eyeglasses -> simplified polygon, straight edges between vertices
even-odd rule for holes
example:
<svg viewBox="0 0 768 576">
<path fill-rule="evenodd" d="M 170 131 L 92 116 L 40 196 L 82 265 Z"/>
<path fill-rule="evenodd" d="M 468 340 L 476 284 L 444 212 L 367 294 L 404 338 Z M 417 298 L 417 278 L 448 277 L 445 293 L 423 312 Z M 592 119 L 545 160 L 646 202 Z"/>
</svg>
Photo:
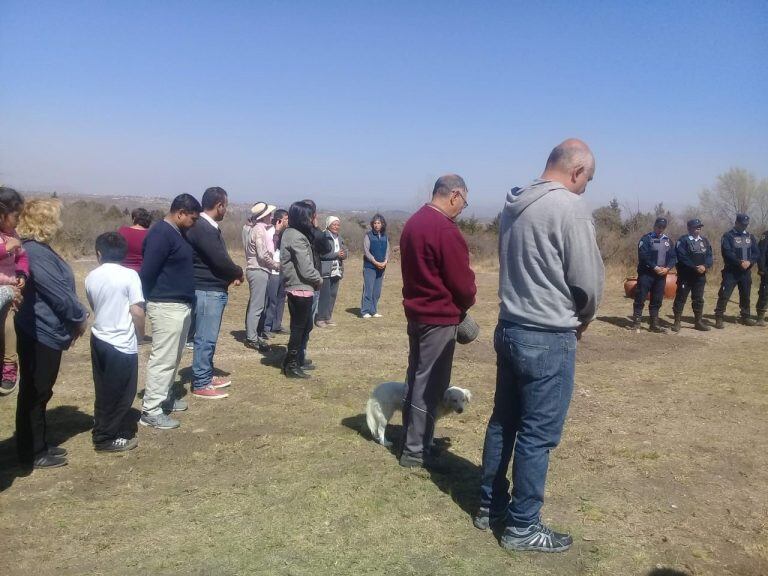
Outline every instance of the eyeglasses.
<svg viewBox="0 0 768 576">
<path fill-rule="evenodd" d="M 469 204 L 467 201 L 465 196 L 458 190 L 454 190 L 454 193 L 458 194 L 458 196 L 462 198 L 463 202 L 463 208 L 461 209 L 465 209 L 468 208 Z"/>
</svg>

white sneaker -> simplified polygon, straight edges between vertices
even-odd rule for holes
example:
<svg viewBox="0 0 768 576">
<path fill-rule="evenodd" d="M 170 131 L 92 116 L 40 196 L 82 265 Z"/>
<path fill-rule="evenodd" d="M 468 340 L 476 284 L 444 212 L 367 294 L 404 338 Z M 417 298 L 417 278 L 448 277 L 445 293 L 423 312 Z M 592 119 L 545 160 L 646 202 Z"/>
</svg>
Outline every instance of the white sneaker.
<svg viewBox="0 0 768 576">
<path fill-rule="evenodd" d="M 375 318 L 379 318 L 384 317 L 381 314 L 377 313 L 376 313 L 372 316 Z"/>
<path fill-rule="evenodd" d="M 367 319 L 372 317 L 371 315 L 366 313 L 366 314 L 363 315 L 362 318 Z"/>
</svg>

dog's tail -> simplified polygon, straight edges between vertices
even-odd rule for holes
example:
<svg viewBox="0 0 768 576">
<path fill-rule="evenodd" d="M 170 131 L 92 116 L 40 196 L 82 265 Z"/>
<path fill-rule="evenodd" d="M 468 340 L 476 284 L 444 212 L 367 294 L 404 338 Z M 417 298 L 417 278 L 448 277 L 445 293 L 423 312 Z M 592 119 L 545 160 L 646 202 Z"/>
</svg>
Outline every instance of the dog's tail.
<svg viewBox="0 0 768 576">
<path fill-rule="evenodd" d="M 366 407 L 366 420 L 367 426 L 372 436 L 377 441 L 381 441 L 378 437 L 378 431 L 379 423 L 386 420 L 381 408 L 379 401 L 374 397 L 370 397 L 367 402 Z"/>
</svg>

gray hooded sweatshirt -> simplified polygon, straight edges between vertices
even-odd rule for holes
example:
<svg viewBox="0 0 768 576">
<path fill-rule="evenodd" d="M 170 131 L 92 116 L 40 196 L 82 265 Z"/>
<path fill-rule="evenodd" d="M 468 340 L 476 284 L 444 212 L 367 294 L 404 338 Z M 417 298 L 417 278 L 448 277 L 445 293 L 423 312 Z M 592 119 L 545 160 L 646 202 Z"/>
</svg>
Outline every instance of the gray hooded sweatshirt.
<svg viewBox="0 0 768 576">
<path fill-rule="evenodd" d="M 508 193 L 500 221 L 500 244 L 499 248 L 500 268 L 500 319 L 530 328 L 557 331 L 575 330 L 581 323 L 592 321 L 603 293 L 604 279 L 604 265 L 596 242 L 594 226 L 585 202 L 558 182 L 537 179 L 524 188 L 514 188 Z"/>
</svg>

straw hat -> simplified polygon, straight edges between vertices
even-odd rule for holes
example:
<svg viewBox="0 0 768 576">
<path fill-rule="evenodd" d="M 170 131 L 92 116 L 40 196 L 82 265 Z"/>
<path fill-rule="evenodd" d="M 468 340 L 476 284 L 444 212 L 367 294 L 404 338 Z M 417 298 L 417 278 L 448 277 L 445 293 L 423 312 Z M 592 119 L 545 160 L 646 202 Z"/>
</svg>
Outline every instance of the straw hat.
<svg viewBox="0 0 768 576">
<path fill-rule="evenodd" d="M 276 206 L 272 205 L 262 202 L 257 202 L 251 207 L 250 211 L 253 218 L 259 220 L 270 214 L 276 210 Z"/>
</svg>

